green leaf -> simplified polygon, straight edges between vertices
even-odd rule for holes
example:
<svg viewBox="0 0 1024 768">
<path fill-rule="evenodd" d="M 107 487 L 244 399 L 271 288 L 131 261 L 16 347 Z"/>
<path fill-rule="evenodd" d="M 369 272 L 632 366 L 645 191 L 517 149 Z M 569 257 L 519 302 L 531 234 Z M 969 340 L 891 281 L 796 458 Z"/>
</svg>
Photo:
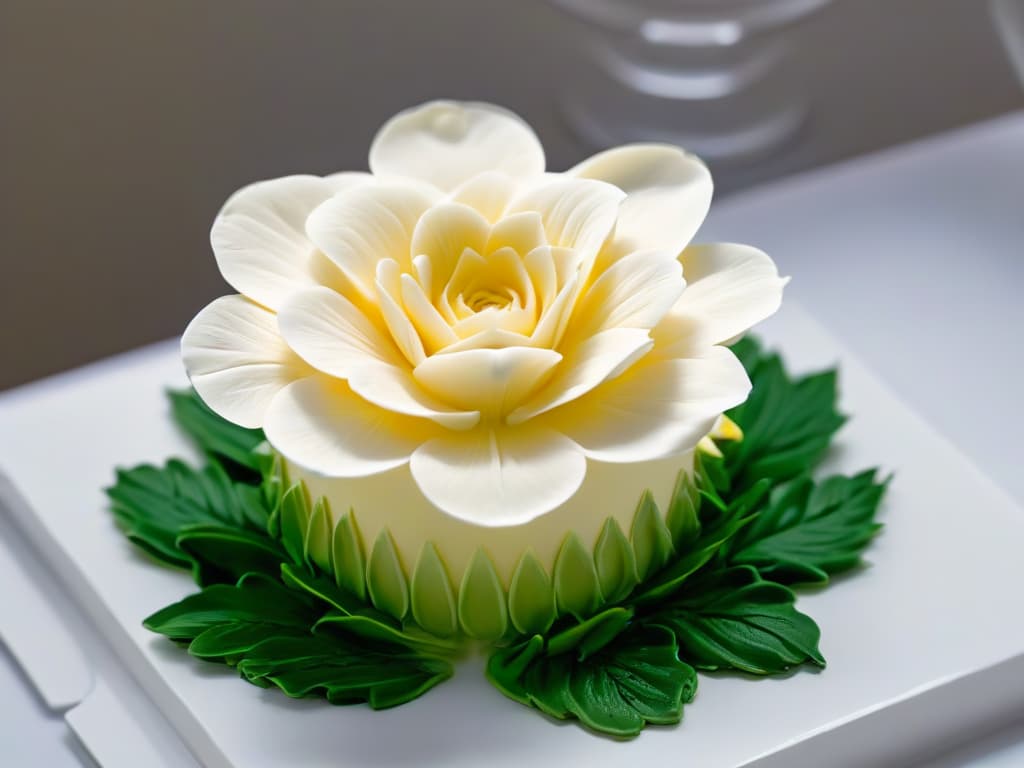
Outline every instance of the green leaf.
<svg viewBox="0 0 1024 768">
<path fill-rule="evenodd" d="M 582 620 L 593 613 L 602 604 L 602 596 L 593 558 L 575 532 L 570 532 L 563 541 L 555 561 L 553 572 L 554 592 L 558 614 L 571 614 Z"/>
<path fill-rule="evenodd" d="M 505 592 L 491 560 L 482 548 L 477 550 L 465 572 L 459 589 L 458 602 L 459 621 L 465 633 L 475 639 L 492 642 L 501 638 L 507 633 L 509 623 Z"/>
<path fill-rule="evenodd" d="M 777 674 L 807 662 L 824 667 L 825 662 L 818 649 L 820 632 L 814 621 L 794 608 L 795 596 L 788 588 L 775 583 L 761 580 L 754 568 L 737 567 L 728 570 L 709 573 L 687 585 L 687 589 L 673 600 L 660 606 L 653 615 L 645 619 L 646 624 L 663 626 L 675 634 L 681 656 L 698 669 L 709 670 L 734 669 L 757 675 Z"/>
<path fill-rule="evenodd" d="M 595 545 L 594 560 L 601 592 L 605 603 L 617 602 L 628 596 L 639 580 L 636 570 L 636 563 L 632 547 L 615 518 L 607 518 Z"/>
<path fill-rule="evenodd" d="M 332 558 L 337 585 L 347 590 L 363 600 L 367 599 L 365 549 L 354 513 L 350 510 L 337 522 L 332 539 Z"/>
<path fill-rule="evenodd" d="M 630 536 L 634 551 L 637 572 L 641 582 L 666 564 L 673 553 L 672 538 L 659 509 L 650 491 L 645 491 L 641 498 L 632 524 Z"/>
<path fill-rule="evenodd" d="M 296 483 L 287 490 L 282 497 L 279 509 L 280 534 L 282 543 L 292 561 L 296 563 L 301 563 L 305 561 L 305 553 L 306 539 L 311 511 L 308 493 L 303 483 Z"/>
<path fill-rule="evenodd" d="M 389 532 L 386 528 L 381 530 L 373 546 L 367 567 L 367 587 L 370 598 L 374 606 L 399 620 L 405 617 L 409 610 L 409 590 L 404 569 Z"/>
<path fill-rule="evenodd" d="M 235 583 L 246 573 L 255 572 L 276 576 L 282 563 L 287 557 L 283 549 L 266 535 L 242 529 L 205 524 L 184 528 L 176 540 L 176 546 L 193 560 L 193 578 L 201 587 L 217 583 Z"/>
<path fill-rule="evenodd" d="M 521 558 L 513 574 L 510 585 L 508 607 L 511 620 L 517 631 L 527 635 L 543 633 L 550 628 L 556 617 L 555 595 L 550 578 L 532 550 L 528 549 Z"/>
<path fill-rule="evenodd" d="M 248 487 L 233 482 L 221 465 L 212 464 L 198 471 L 177 460 L 171 460 L 162 468 L 146 465 L 118 471 L 115 484 L 106 490 L 114 517 L 129 539 L 158 558 L 174 566 L 186 568 L 194 567 L 192 558 L 178 547 L 177 542 L 180 534 L 188 528 L 203 525 L 248 529 L 258 533 L 262 530 L 254 521 L 266 521 L 267 511 L 260 506 L 261 498 L 248 493 Z"/>
<path fill-rule="evenodd" d="M 546 645 L 546 653 L 553 656 L 578 649 L 581 660 L 599 650 L 623 631 L 632 620 L 634 613 L 633 608 L 619 607 L 611 607 L 585 620 L 571 625 L 562 629 L 548 639 Z"/>
<path fill-rule="evenodd" d="M 314 502 L 308 525 L 304 542 L 304 559 L 308 566 L 318 568 L 321 572 L 332 573 L 331 557 L 332 553 L 332 539 L 331 518 L 326 499 L 322 497 Z"/>
<path fill-rule="evenodd" d="M 699 514 L 701 497 L 696 484 L 691 474 L 684 470 L 679 472 L 671 500 L 666 515 L 665 521 L 676 551 L 683 551 L 699 537 L 701 529 Z"/>
<path fill-rule="evenodd" d="M 415 621 L 428 632 L 440 637 L 449 637 L 458 632 L 458 619 L 456 602 L 449 575 L 434 545 L 426 541 L 422 547 L 413 572 L 410 591 L 412 615 Z"/>
<path fill-rule="evenodd" d="M 742 359 L 752 380 L 753 388 L 747 401 L 727 414 L 743 429 L 743 440 L 721 446 L 726 460 L 726 465 L 734 483 L 743 488 L 762 478 L 784 481 L 810 470 L 824 457 L 833 436 L 846 420 L 836 409 L 837 395 L 835 370 L 794 379 L 788 376 L 778 355 L 764 355 L 751 341 L 741 348 Z"/>
<path fill-rule="evenodd" d="M 509 648 L 498 649 L 489 659 L 487 673 L 489 680 L 506 695 L 518 701 L 530 704 L 559 719 L 575 718 L 591 730 L 620 738 L 633 738 L 648 724 L 673 724 L 680 721 L 684 704 L 692 700 L 697 684 L 695 670 L 679 659 L 672 634 L 657 627 L 631 629 L 583 660 L 572 654 L 547 655 L 537 636 Z"/>
<path fill-rule="evenodd" d="M 264 459 L 253 451 L 265 440 L 262 430 L 239 427 L 214 413 L 199 397 L 193 389 L 179 391 L 171 391 L 167 393 L 171 403 L 172 414 L 175 420 L 203 451 L 223 462 L 231 475 L 237 480 L 258 481 Z"/>
</svg>

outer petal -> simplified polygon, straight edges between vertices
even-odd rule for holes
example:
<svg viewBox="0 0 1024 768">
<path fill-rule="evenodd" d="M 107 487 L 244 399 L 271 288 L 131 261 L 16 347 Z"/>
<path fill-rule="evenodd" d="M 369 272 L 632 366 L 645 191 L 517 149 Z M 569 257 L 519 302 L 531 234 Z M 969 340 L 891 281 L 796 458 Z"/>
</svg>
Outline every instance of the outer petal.
<svg viewBox="0 0 1024 768">
<path fill-rule="evenodd" d="M 552 412 L 549 424 L 576 441 L 590 458 L 609 462 L 626 463 L 651 460 L 684 453 L 693 448 L 712 427 L 720 413 L 746 400 L 751 385 L 746 373 L 734 354 L 725 347 L 710 347 L 697 357 L 673 360 L 657 360 L 636 365 L 621 377 L 598 388 L 569 407 Z"/>
<path fill-rule="evenodd" d="M 315 376 L 294 383 L 279 392 L 267 412 L 264 428 L 269 442 L 286 458 L 313 472 L 336 477 L 359 477 L 376 474 L 406 463 L 416 447 L 444 430 L 426 421 L 399 415 L 372 405 L 351 391 L 343 381 Z"/>
<path fill-rule="evenodd" d="M 255 183 L 239 190 L 227 201 L 214 221 L 210 237 L 217 264 L 226 281 L 241 293 L 274 310 L 295 290 L 313 284 L 311 260 L 316 249 L 306 236 L 305 223 L 310 213 L 333 194 L 335 185 L 330 181 L 314 176 L 291 176 Z"/>
<path fill-rule="evenodd" d="M 366 297 L 373 297 L 377 263 L 384 258 L 396 259 L 403 271 L 411 271 L 410 244 L 414 228 L 421 215 L 431 204 L 431 198 L 419 186 L 397 183 L 358 185 L 343 191 L 318 206 L 305 221 L 306 231 L 311 241 L 325 253 L 351 280 Z"/>
<path fill-rule="evenodd" d="M 617 249 L 621 253 L 650 248 L 665 249 L 678 254 L 691 240 L 701 225 L 709 209 L 713 191 L 710 173 L 700 160 L 675 146 L 658 144 L 634 144 L 608 150 L 592 157 L 570 170 L 569 174 L 584 178 L 603 180 L 623 190 L 629 195 L 621 207 L 615 235 Z"/>
<path fill-rule="evenodd" d="M 382 176 L 407 176 L 426 181 L 445 191 L 451 191 L 460 184 L 485 171 L 498 171 L 514 177 L 530 177 L 544 171 L 544 151 L 532 129 L 514 113 L 490 104 L 435 101 L 403 111 L 385 123 L 376 136 L 370 149 L 369 164 L 373 173 Z"/>
<path fill-rule="evenodd" d="M 182 355 L 186 369 L 198 394 L 215 412 L 232 422 L 248 428 L 262 427 L 267 410 L 273 398 L 281 389 L 297 379 L 310 375 L 312 371 L 289 348 L 279 334 L 275 315 L 241 295 L 220 297 L 203 309 L 190 323 L 182 338 Z"/>
<path fill-rule="evenodd" d="M 633 328 L 611 328 L 587 339 L 566 356 L 554 378 L 533 398 L 509 414 L 508 419 L 509 424 L 518 424 L 577 399 L 609 379 L 613 378 L 651 349 L 654 343 L 646 330 Z"/>
<path fill-rule="evenodd" d="M 783 289 L 789 278 L 780 278 L 774 262 L 760 250 L 746 245 L 726 244 L 710 244 L 688 247 L 680 258 L 687 287 L 671 314 L 693 319 L 701 326 L 703 334 L 713 343 L 727 342 L 776 312 L 781 303 Z"/>
<path fill-rule="evenodd" d="M 524 524 L 558 507 L 576 492 L 585 477 L 586 461 L 580 448 L 569 439 L 551 430 L 531 427 L 510 428 L 504 427 L 449 434 L 430 441 L 416 450 L 410 464 L 412 475 L 426 497 L 444 512 L 459 519 L 482 526 L 492 527 Z"/>
<path fill-rule="evenodd" d="M 508 212 L 537 211 L 541 216 L 547 240 L 551 245 L 574 249 L 588 262 L 592 261 L 615 227 L 620 205 L 626 194 L 612 185 L 598 181 L 560 176 L 546 178 L 513 201 Z"/>
<path fill-rule="evenodd" d="M 516 407 L 532 393 L 563 357 L 553 350 L 527 347 L 508 347 L 500 349 L 476 349 L 438 354 L 428 358 L 415 368 L 414 377 L 432 394 L 458 408 L 481 411 L 486 415 L 495 416 L 506 413 Z"/>
</svg>

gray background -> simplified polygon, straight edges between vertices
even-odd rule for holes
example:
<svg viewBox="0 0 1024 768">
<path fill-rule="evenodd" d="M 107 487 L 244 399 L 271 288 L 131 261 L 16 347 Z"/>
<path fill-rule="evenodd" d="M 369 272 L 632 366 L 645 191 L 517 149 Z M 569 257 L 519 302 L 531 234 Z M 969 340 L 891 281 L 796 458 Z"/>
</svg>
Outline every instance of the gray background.
<svg viewBox="0 0 1024 768">
<path fill-rule="evenodd" d="M 365 167 L 365 153 L 376 126 L 400 108 L 434 97 L 474 98 L 502 102 L 531 121 L 547 147 L 550 168 L 561 169 L 589 154 L 564 125 L 558 110 L 557 73 L 571 54 L 572 25 L 540 0 L 300 0 L 91 0 L 0 0 L 0 389 L 177 333 L 208 299 L 229 291 L 217 274 L 206 238 L 212 217 L 228 193 L 250 180 L 300 171 L 320 173 Z M 768 179 L 947 129 L 1024 105 L 983 0 L 838 0 L 792 35 L 811 82 L 816 112 L 798 142 L 756 168 L 719 177 L 719 194 L 727 194 L 753 179 Z"/>
</svg>

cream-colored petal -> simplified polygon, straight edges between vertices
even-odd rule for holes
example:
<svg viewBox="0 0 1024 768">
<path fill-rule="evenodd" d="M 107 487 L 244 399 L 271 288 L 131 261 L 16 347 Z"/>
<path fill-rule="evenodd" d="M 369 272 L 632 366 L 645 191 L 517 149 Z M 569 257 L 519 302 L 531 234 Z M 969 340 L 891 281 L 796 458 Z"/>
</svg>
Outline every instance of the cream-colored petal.
<svg viewBox="0 0 1024 768">
<path fill-rule="evenodd" d="M 733 244 L 708 244 L 688 247 L 680 258 L 687 287 L 670 314 L 691 318 L 700 324 L 705 335 L 714 343 L 726 342 L 742 334 L 754 325 L 775 313 L 781 304 L 783 289 L 789 278 L 780 278 L 775 264 L 764 252 L 750 246 Z"/>
<path fill-rule="evenodd" d="M 422 190 L 409 184 L 393 183 L 376 183 L 371 185 L 356 185 L 337 194 L 316 207 L 306 221 L 306 230 L 311 241 L 339 266 L 366 297 L 373 297 L 377 263 L 382 259 L 390 258 L 396 261 L 403 271 L 410 271 L 412 266 L 410 248 L 413 231 L 420 217 L 430 207 L 432 200 Z"/>
<path fill-rule="evenodd" d="M 541 246 L 529 252 L 524 258 L 524 266 L 532 282 L 542 310 L 548 307 L 554 300 L 559 288 L 551 246 Z"/>
<path fill-rule="evenodd" d="M 532 211 L 527 211 L 504 217 L 492 227 L 483 252 L 490 253 L 508 247 L 523 258 L 536 248 L 546 245 L 546 237 L 542 218 L 539 213 Z"/>
<path fill-rule="evenodd" d="M 527 425 L 523 427 L 478 428 L 465 433 L 452 433 L 435 439 L 419 447 L 413 455 L 410 466 L 414 480 L 428 500 L 448 515 L 481 526 L 492 527 L 524 524 L 560 506 L 578 490 L 585 476 L 586 461 L 579 447 L 566 437 L 553 431 Z"/>
<path fill-rule="evenodd" d="M 425 255 L 430 261 L 431 282 L 438 290 L 449 281 L 461 256 L 467 248 L 482 254 L 491 227 L 486 219 L 471 207 L 457 203 L 440 203 L 427 210 L 416 224 L 411 243 L 412 254 L 416 256 Z"/>
<path fill-rule="evenodd" d="M 654 344 L 646 330 L 634 328 L 611 328 L 585 340 L 577 346 L 569 348 L 555 375 L 538 394 L 510 413 L 507 420 L 510 424 L 518 424 L 577 399 L 620 373 L 649 351 Z"/>
<path fill-rule="evenodd" d="M 694 448 L 703 436 L 709 432 L 722 412 L 744 401 L 750 390 L 750 382 L 742 366 L 729 349 L 715 346 L 704 350 L 699 356 L 683 359 L 642 361 L 618 378 L 599 387 L 569 406 L 552 412 L 545 421 L 577 442 L 591 459 L 619 463 L 647 461 L 684 453 Z"/>
<path fill-rule="evenodd" d="M 488 328 L 478 333 L 458 341 L 442 350 L 439 354 L 448 354 L 473 349 L 498 349 L 519 346 L 536 346 L 528 336 L 508 331 L 502 328 Z"/>
<path fill-rule="evenodd" d="M 407 314 L 418 332 L 427 353 L 432 354 L 457 342 L 459 338 L 428 298 L 421 284 L 414 278 L 406 273 L 401 276 L 401 295 Z"/>
<path fill-rule="evenodd" d="M 358 367 L 373 362 L 397 365 L 403 362 L 402 354 L 386 331 L 376 326 L 348 299 L 327 287 L 307 288 L 295 294 L 283 305 L 277 318 L 280 333 L 289 346 L 310 365 L 325 373 L 338 378 L 347 378 Z"/>
<path fill-rule="evenodd" d="M 413 365 L 418 365 L 426 356 L 422 341 L 401 303 L 401 286 L 400 269 L 398 263 L 392 259 L 383 259 L 377 263 L 375 285 L 377 298 L 384 321 L 398 347 L 409 362 Z"/>
<path fill-rule="evenodd" d="M 536 390 L 563 357 L 552 350 L 527 347 L 509 347 L 500 349 L 476 349 L 435 355 L 425 360 L 414 369 L 414 378 L 437 398 L 457 408 L 480 411 L 485 417 L 494 419 L 514 409 Z"/>
<path fill-rule="evenodd" d="M 400 415 L 371 404 L 353 392 L 345 382 L 319 375 L 296 382 L 281 390 L 273 400 L 267 412 L 264 427 L 268 442 L 287 459 L 314 473 L 336 477 L 361 477 L 376 474 L 405 464 L 417 446 L 446 431 L 429 421 Z"/>
<path fill-rule="evenodd" d="M 535 345 L 543 347 L 556 347 L 560 342 L 568 326 L 582 283 L 581 274 L 574 274 L 562 287 L 552 303 L 543 310 L 531 338 Z"/>
<path fill-rule="evenodd" d="M 518 182 L 509 176 L 493 171 L 488 171 L 473 177 L 458 186 L 451 194 L 452 201 L 464 204 L 473 208 L 493 224 L 502 218 L 510 202 L 517 192 Z"/>
<path fill-rule="evenodd" d="M 373 175 L 367 172 L 351 171 L 344 171 L 325 176 L 324 180 L 330 184 L 334 194 L 363 185 L 376 183 L 377 181 Z"/>
<path fill-rule="evenodd" d="M 293 291 L 313 284 L 310 262 L 316 250 L 306 235 L 305 222 L 311 211 L 334 194 L 333 184 L 316 176 L 290 176 L 255 183 L 240 189 L 229 198 L 217 216 L 211 229 L 210 240 L 220 271 L 229 284 L 250 299 L 272 309 L 277 309 Z"/>
<path fill-rule="evenodd" d="M 539 141 L 530 127 L 514 113 L 490 104 L 465 102 L 435 101 L 403 111 L 384 124 L 373 141 L 369 156 L 370 169 L 379 177 L 404 176 L 420 179 L 448 192 L 484 171 L 498 171 L 513 177 L 529 178 L 544 171 L 544 153 Z"/>
<path fill-rule="evenodd" d="M 626 195 L 615 186 L 599 181 L 561 176 L 548 177 L 525 191 L 509 206 L 509 213 L 536 211 L 541 215 L 548 244 L 576 250 L 590 264 L 615 227 L 620 204 Z"/>
<path fill-rule="evenodd" d="M 250 428 L 263 427 L 265 414 L 273 398 L 281 389 L 297 379 L 313 373 L 286 344 L 278 333 L 277 320 L 273 313 L 240 295 L 220 297 L 200 311 L 185 330 L 181 343 L 182 355 L 186 370 L 196 391 L 208 406 L 221 416 L 238 425 Z"/>
<path fill-rule="evenodd" d="M 570 170 L 569 175 L 605 181 L 625 191 L 628 196 L 621 207 L 615 233 L 615 248 L 622 254 L 641 249 L 669 250 L 677 255 L 691 240 L 701 225 L 709 209 L 713 191 L 711 175 L 699 159 L 674 146 L 658 144 L 637 144 L 619 147 L 597 154 Z"/>
<path fill-rule="evenodd" d="M 588 336 L 614 327 L 653 329 L 680 297 L 686 285 L 681 266 L 673 254 L 667 251 L 637 251 L 615 262 L 597 278 L 579 302 L 570 331 Z"/>
<path fill-rule="evenodd" d="M 355 370 L 348 377 L 348 384 L 353 391 L 371 403 L 392 412 L 428 419 L 452 430 L 466 430 L 476 425 L 480 419 L 480 412 L 454 409 L 431 396 L 414 380 L 409 368 L 381 363 L 369 363 Z"/>
</svg>

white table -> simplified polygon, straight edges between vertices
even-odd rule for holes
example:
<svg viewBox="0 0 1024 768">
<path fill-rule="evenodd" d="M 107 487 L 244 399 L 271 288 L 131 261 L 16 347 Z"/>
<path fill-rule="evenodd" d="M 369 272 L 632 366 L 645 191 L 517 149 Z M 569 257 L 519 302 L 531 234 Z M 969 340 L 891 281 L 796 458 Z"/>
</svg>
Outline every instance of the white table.
<svg viewBox="0 0 1024 768">
<path fill-rule="evenodd" d="M 1024 368 L 1017 357 L 1024 349 L 1017 330 L 1024 327 L 1024 306 L 1015 295 L 1024 282 L 1024 114 L 1016 114 L 953 134 L 819 171 L 738 196 L 716 207 L 702 238 L 753 242 L 771 251 L 785 271 L 795 276 L 791 293 L 941 431 L 954 440 L 1024 505 L 1024 474 L 1015 470 L 1021 453 L 1015 444 L 1024 430 L 1024 415 L 1012 408 Z M 6 766 L 82 766 L 83 755 L 59 718 L 46 713 L 4 653 L 0 666 L 3 705 L 0 720 L 0 751 Z M 932 761 L 934 768 L 1024 765 L 1024 724 Z M 928 386 L 921 386 L 922 371 L 928 371 Z"/>
</svg>

